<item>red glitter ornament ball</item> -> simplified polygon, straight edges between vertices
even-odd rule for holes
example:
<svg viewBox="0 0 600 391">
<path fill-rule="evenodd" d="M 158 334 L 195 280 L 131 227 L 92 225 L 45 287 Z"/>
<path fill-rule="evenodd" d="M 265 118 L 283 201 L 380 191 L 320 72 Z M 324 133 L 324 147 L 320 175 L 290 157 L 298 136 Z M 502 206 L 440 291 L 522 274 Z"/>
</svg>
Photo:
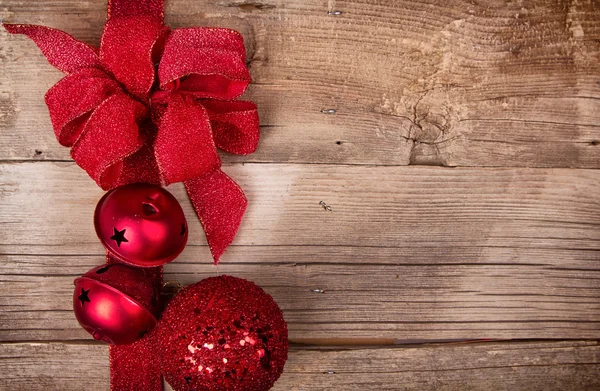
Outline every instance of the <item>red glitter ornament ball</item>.
<svg viewBox="0 0 600 391">
<path fill-rule="evenodd" d="M 221 276 L 206 279 L 183 290 L 169 303 L 153 335 L 162 372 L 167 382 L 177 391 L 230 391 L 234 390 L 261 391 L 270 389 L 283 371 L 288 351 L 288 331 L 282 312 L 273 299 L 259 287 L 250 281 L 229 276 Z"/>
<path fill-rule="evenodd" d="M 115 345 L 128 344 L 134 342 L 153 329 L 157 322 L 155 316 L 157 312 L 159 294 L 146 270 L 119 264 L 97 266 L 75 281 L 75 288 L 73 299 L 73 306 L 75 315 L 80 325 L 96 339 Z"/>
<path fill-rule="evenodd" d="M 169 262 L 176 258 L 185 247 L 188 235 L 187 228 L 187 223 L 182 209 L 175 197 L 162 187 L 143 183 L 136 183 L 115 188 L 104 195 L 96 207 L 94 219 L 96 232 L 104 247 L 116 258 L 121 261 L 135 266 L 144 267 L 160 266 Z"/>
</svg>

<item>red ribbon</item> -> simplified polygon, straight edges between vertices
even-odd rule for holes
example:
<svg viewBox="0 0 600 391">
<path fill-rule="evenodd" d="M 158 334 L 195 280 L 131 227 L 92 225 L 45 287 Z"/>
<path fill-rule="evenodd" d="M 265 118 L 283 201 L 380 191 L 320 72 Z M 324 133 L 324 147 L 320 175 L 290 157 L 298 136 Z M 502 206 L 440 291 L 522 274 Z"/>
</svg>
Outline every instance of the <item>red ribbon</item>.
<svg viewBox="0 0 600 391">
<path fill-rule="evenodd" d="M 161 374 L 157 356 L 152 338 L 145 337 L 129 345 L 110 345 L 110 379 L 111 391 L 163 391 L 163 378 Z M 161 292 L 163 283 L 163 267 L 153 267 L 147 269 L 157 292 Z M 107 264 L 119 263 L 119 261 L 107 253 L 106 260 Z"/>
<path fill-rule="evenodd" d="M 246 55 L 242 36 L 233 30 L 217 28 L 189 28 L 172 30 L 163 24 L 163 0 L 108 0 L 108 14 L 99 50 L 75 39 L 65 32 L 43 26 L 16 24 L 3 24 L 9 33 L 26 35 L 34 41 L 51 64 L 68 75 L 49 90 L 45 97 L 56 136 L 61 145 L 71 147 L 71 156 L 105 191 L 127 183 L 144 182 L 166 185 L 177 182 L 183 182 L 196 212 L 203 226 L 215 264 L 234 238 L 248 202 L 239 186 L 220 169 L 221 163 L 216 148 L 235 154 L 245 155 L 255 151 L 259 138 L 259 124 L 256 106 L 252 102 L 235 100 L 243 94 L 251 79 L 245 63 Z M 155 391 L 162 390 L 162 379 L 149 338 L 143 338 L 134 344 L 110 347 L 112 391 L 139 390 Z M 154 282 L 159 286 L 162 282 L 162 268 L 155 268 Z M 115 261 L 108 256 L 108 263 Z"/>
<path fill-rule="evenodd" d="M 108 14 L 99 50 L 84 43 L 61 31 L 43 26 L 15 24 L 3 24 L 10 33 L 26 35 L 36 43 L 51 64 L 68 75 L 47 91 L 46 99 L 56 136 L 61 145 L 71 147 L 71 157 L 105 190 L 133 182 L 146 182 L 166 185 L 177 182 L 183 182 L 204 229 L 215 264 L 234 238 L 248 203 L 240 187 L 222 171 L 216 147 L 230 153 L 243 155 L 253 153 L 259 141 L 259 123 L 255 103 L 235 99 L 242 95 L 251 80 L 246 64 L 246 55 L 242 36 L 236 31 L 219 28 L 185 28 L 172 30 L 163 24 L 163 0 L 108 0 Z"/>
</svg>

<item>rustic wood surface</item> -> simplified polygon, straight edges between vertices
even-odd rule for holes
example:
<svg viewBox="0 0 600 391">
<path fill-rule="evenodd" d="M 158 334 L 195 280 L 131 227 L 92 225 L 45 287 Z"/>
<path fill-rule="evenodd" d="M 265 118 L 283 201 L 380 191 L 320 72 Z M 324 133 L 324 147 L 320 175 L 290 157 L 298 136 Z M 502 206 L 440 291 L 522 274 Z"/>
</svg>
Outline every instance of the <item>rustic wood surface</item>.
<svg viewBox="0 0 600 391">
<path fill-rule="evenodd" d="M 179 259 L 165 268 L 166 278 L 187 284 L 221 272 L 252 279 L 274 296 L 284 311 L 294 345 L 285 372 L 274 389 L 563 390 L 600 389 L 600 143 L 600 3 L 596 0 L 492 0 L 488 1 L 314 0 L 167 0 L 166 23 L 174 27 L 208 25 L 235 28 L 244 34 L 253 83 L 245 97 L 258 102 L 263 136 L 258 152 L 246 157 L 223 156 L 226 171 L 243 187 L 251 203 L 239 234 L 218 268 L 213 267 L 201 228 L 180 184 L 169 187 L 183 205 L 190 225 L 189 245 Z M 78 326 L 71 312 L 72 279 L 104 260 L 90 220 L 101 192 L 55 140 L 42 96 L 62 75 L 46 63 L 36 46 L 22 36 L 10 36 L 2 29 L 0 43 L 0 390 L 75 390 L 108 388 L 107 348 L 92 341 Z M 106 1 L 43 0 L 34 2 L 0 0 L 0 18 L 7 22 L 36 23 L 62 29 L 97 46 L 105 16 Z M 492 343 L 456 344 L 451 340 L 501 339 Z M 326 212 L 318 202 L 323 200 L 334 209 Z"/>
<path fill-rule="evenodd" d="M 594 341 L 535 343 L 493 343 L 461 345 L 447 344 L 443 345 L 341 349 L 322 349 L 295 347 L 291 349 L 286 371 L 277 382 L 272 391 L 295 390 L 398 390 L 402 389 L 469 390 L 501 390 L 562 391 L 566 389 L 591 390 L 600 388 L 600 346 Z M 106 348 L 99 345 L 64 343 L 17 343 L 0 345 L 0 372 L 5 374 L 0 380 L 1 389 L 29 390 L 34 389 L 72 391 L 89 390 L 92 383 L 99 389 L 108 389 L 108 356 Z"/>
</svg>

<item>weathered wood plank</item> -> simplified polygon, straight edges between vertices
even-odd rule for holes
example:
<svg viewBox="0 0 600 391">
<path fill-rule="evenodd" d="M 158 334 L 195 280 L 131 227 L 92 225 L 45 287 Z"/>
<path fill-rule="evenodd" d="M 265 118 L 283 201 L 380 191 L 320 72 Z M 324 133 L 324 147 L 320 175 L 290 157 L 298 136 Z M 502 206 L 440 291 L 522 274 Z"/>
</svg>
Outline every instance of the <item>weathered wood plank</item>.
<svg viewBox="0 0 600 391">
<path fill-rule="evenodd" d="M 257 153 L 240 159 L 226 155 L 225 161 L 407 165 L 416 164 L 455 166 L 600 167 L 600 6 L 595 2 L 536 0 L 525 3 L 494 0 L 478 3 L 455 0 L 441 2 L 352 0 L 343 2 L 266 0 L 259 4 L 216 0 L 205 1 L 167 0 L 167 23 L 173 26 L 211 25 L 236 28 L 246 36 L 250 70 L 255 81 L 246 96 L 257 101 L 263 125 L 263 140 Z M 0 127 L 9 130 L 0 132 L 0 160 L 69 159 L 68 150 L 57 146 L 42 95 L 61 75 L 46 64 L 33 43 L 1 31 Z M 88 43 L 98 44 L 104 17 L 105 1 L 83 2 L 45 0 L 32 3 L 4 0 L 0 16 L 7 21 L 40 23 L 67 30 Z M 326 15 L 331 7 L 344 12 L 338 16 Z M 336 115 L 321 114 L 320 109 L 337 109 Z"/>
<path fill-rule="evenodd" d="M 554 247 L 552 241 L 544 243 L 529 243 L 522 246 L 487 246 L 483 243 L 475 243 L 463 246 L 450 246 L 443 242 L 420 243 L 409 242 L 392 247 L 296 245 L 232 245 L 223 256 L 221 265 L 247 264 L 251 265 L 274 264 L 306 265 L 319 264 L 358 265 L 455 266 L 500 264 L 498 265 L 535 266 L 543 265 L 568 270 L 593 270 L 597 268 L 598 254 L 596 249 L 564 248 Z M 1 272 L 5 274 L 42 274 L 46 275 L 67 274 L 72 270 L 73 265 L 63 263 L 60 259 L 64 257 L 77 259 L 77 267 L 91 267 L 104 256 L 104 250 L 99 243 L 82 245 L 77 243 L 63 243 L 56 245 L 5 245 L 0 253 L 3 257 Z M 168 266 L 206 264 L 211 258 L 207 245 L 188 244 L 176 262 Z"/>
<path fill-rule="evenodd" d="M 284 309 L 292 340 L 372 339 L 535 338 L 598 338 L 600 327 L 600 234 L 599 173 L 585 170 L 475 169 L 450 170 L 367 167 L 260 165 L 226 167 L 247 191 L 251 206 L 238 238 L 218 269 L 212 268 L 203 235 L 180 186 L 172 187 L 195 228 L 183 257 L 166 268 L 167 278 L 188 284 L 219 272 L 250 278 L 266 288 Z M 243 2 L 168 0 L 167 22 L 173 26 L 212 25 L 236 28 L 247 37 L 248 59 L 255 82 L 246 96 L 259 104 L 264 138 L 256 154 L 240 159 L 226 155 L 225 162 L 330 163 L 360 165 L 418 165 L 600 168 L 600 22 L 600 7 L 594 2 L 547 1 L 466 3 L 461 1 L 269 1 L 253 4 Z M 72 163 L 3 164 L 0 169 L 0 341 L 87 339 L 70 312 L 72 279 L 102 261 L 102 251 L 92 231 L 91 216 L 100 192 Z M 278 389 L 598 389 L 599 354 L 596 342 L 567 342 L 558 344 L 493 345 L 338 351 L 294 350 Z M 69 160 L 68 150 L 59 147 L 53 137 L 42 94 L 61 76 L 44 62 L 34 44 L 0 31 L 0 160 Z M 3 344 L 0 349 L 0 388 L 13 389 L 107 389 L 106 348 L 97 345 Z M 1 0 L 0 17 L 8 21 L 46 24 L 66 30 L 96 45 L 104 18 L 105 1 L 81 2 L 46 0 L 33 3 Z M 335 211 L 328 214 L 317 205 L 324 199 Z M 340 17 L 327 16 L 325 10 L 341 9 Z M 319 113 L 328 107 L 338 110 L 334 116 Z M 86 375 L 71 371 L 75 362 Z"/>
<path fill-rule="evenodd" d="M 597 170 L 533 169 L 449 169 L 437 168 L 304 166 L 248 164 L 225 168 L 243 185 L 251 203 L 241 231 L 219 268 L 212 267 L 202 232 L 180 186 L 171 188 L 182 202 L 190 222 L 190 244 L 179 260 L 166 266 L 167 277 L 188 284 L 216 273 L 227 273 L 249 278 L 264 286 L 283 307 L 293 340 L 336 338 L 446 339 L 455 338 L 598 338 L 600 327 L 600 284 L 599 175 Z M 0 340 L 85 339 L 70 312 L 71 280 L 104 259 L 92 226 L 93 208 L 101 192 L 74 163 L 33 163 L 1 164 L 0 218 L 2 223 L 0 304 L 3 309 Z M 328 213 L 318 205 L 323 199 L 335 209 Z M 312 289 L 324 289 L 324 294 L 313 293 Z"/>
<path fill-rule="evenodd" d="M 165 279 L 187 285 L 220 272 L 253 280 L 273 296 L 281 307 L 288 323 L 292 341 L 334 338 L 343 339 L 359 339 L 380 338 L 404 340 L 427 339 L 433 340 L 491 338 L 600 338 L 600 270 L 571 270 L 567 268 L 536 265 L 495 264 L 453 265 L 407 265 L 257 264 L 222 264 L 217 270 L 208 263 L 177 262 L 166 267 Z M 50 265 L 34 271 L 25 267 L 17 274 L 9 274 L 2 270 L 0 276 L 0 340 L 53 340 L 84 339 L 89 337 L 78 325 L 72 313 L 73 280 L 93 266 L 102 263 L 102 256 L 86 257 L 84 265 L 79 257 L 59 256 L 44 258 Z M 36 263 L 36 256 L 0 257 L 0 262 L 24 264 Z"/>
<path fill-rule="evenodd" d="M 430 245 L 448 248 L 453 246 L 550 248 L 596 250 L 600 249 L 600 170 L 538 169 L 468 169 L 385 167 L 345 167 L 322 165 L 277 165 L 247 164 L 224 168 L 243 188 L 249 200 L 249 207 L 234 245 L 353 246 L 398 247 Z M 52 163 L 0 164 L 0 221 L 3 227 L 1 251 L 12 254 L 11 245 L 54 246 L 69 245 L 88 246 L 96 254 L 99 246 L 92 224 L 94 207 L 103 192 L 74 163 Z M 182 204 L 190 225 L 189 244 L 205 244 L 204 235 L 181 185 L 170 187 Z M 333 207 L 333 212 L 327 212 L 318 203 L 322 200 Z"/>
<path fill-rule="evenodd" d="M 412 347 L 390 347 L 370 349 L 328 350 L 292 347 L 285 371 L 272 390 L 490 390 L 597 390 L 600 386 L 600 348 L 596 342 L 573 341 L 544 343 L 496 343 L 457 345 L 453 344 Z M 0 344 L 0 388 L 7 390 L 108 390 L 108 355 L 106 346 L 94 344 L 21 343 L 17 344 Z"/>
</svg>

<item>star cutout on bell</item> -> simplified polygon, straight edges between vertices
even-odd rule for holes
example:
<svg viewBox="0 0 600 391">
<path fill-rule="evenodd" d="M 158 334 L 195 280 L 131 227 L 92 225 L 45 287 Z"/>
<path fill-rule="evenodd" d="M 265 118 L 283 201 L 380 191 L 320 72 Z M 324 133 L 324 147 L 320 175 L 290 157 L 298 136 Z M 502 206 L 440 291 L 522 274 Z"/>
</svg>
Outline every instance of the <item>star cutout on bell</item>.
<svg viewBox="0 0 600 391">
<path fill-rule="evenodd" d="M 80 300 L 82 307 L 84 306 L 85 302 L 91 302 L 88 295 L 90 291 L 90 289 L 86 290 L 83 288 L 81 289 L 81 293 L 78 297 L 79 301 Z"/>
<path fill-rule="evenodd" d="M 114 232 L 114 235 L 109 238 L 117 242 L 118 247 L 120 247 L 121 243 L 126 242 L 130 242 L 124 237 L 126 230 L 127 229 L 119 230 L 115 227 L 113 228 Z"/>
<path fill-rule="evenodd" d="M 74 281 L 75 287 L 73 294 L 73 310 L 78 323 L 90 334 L 96 339 L 115 345 L 131 344 L 141 338 L 140 332 L 150 332 L 157 323 L 155 314 L 158 314 L 158 306 L 153 304 L 151 299 L 155 294 L 154 284 L 151 275 L 143 269 L 115 263 L 107 270 L 105 264 L 92 269 Z M 93 289 L 93 301 L 89 296 Z M 85 306 L 82 304 L 88 302 Z"/>
</svg>

